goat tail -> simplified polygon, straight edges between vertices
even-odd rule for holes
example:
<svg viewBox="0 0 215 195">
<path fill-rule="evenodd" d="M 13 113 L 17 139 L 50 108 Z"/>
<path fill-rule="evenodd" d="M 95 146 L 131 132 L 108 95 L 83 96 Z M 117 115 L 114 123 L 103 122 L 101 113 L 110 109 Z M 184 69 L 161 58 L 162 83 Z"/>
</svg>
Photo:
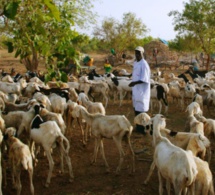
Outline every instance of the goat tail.
<svg viewBox="0 0 215 195">
<path fill-rule="evenodd" d="M 68 154 L 69 153 L 70 145 L 70 144 L 67 138 L 62 134 L 61 137 L 66 143 L 66 149 L 64 148 L 63 141 L 62 144 L 63 150 Z"/>
<path fill-rule="evenodd" d="M 163 97 L 162 98 L 165 105 L 168 106 L 167 97 L 167 92 L 165 90 L 163 93 Z"/>
<path fill-rule="evenodd" d="M 193 161 L 188 160 L 187 173 L 187 179 L 186 177 L 187 181 L 186 182 L 187 186 L 190 186 L 194 181 L 198 172 L 196 165 L 193 159 Z M 190 150 L 188 152 L 188 159 L 192 159 L 192 154 Z"/>
<path fill-rule="evenodd" d="M 30 163 L 31 159 L 30 160 L 28 156 L 27 156 L 25 157 L 21 160 L 21 164 L 22 163 L 24 169 L 27 170 L 30 168 L 32 168 L 32 163 Z"/>
</svg>

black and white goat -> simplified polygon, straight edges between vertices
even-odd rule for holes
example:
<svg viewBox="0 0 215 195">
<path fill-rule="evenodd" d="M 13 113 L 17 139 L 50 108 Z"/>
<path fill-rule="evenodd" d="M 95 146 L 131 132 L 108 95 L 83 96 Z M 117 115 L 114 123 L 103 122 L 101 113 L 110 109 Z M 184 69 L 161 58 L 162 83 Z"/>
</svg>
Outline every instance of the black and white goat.
<svg viewBox="0 0 215 195">
<path fill-rule="evenodd" d="M 155 84 L 153 85 L 152 83 L 151 88 L 151 98 L 150 102 L 151 110 L 152 112 L 153 110 L 154 105 L 152 105 L 156 102 L 158 102 L 159 106 L 159 111 L 158 113 L 160 114 L 162 110 L 162 104 L 161 100 L 162 100 L 165 106 L 165 114 L 167 114 L 168 110 L 168 109 L 167 92 L 164 87 L 165 86 L 163 86 L 159 84 Z"/>
</svg>

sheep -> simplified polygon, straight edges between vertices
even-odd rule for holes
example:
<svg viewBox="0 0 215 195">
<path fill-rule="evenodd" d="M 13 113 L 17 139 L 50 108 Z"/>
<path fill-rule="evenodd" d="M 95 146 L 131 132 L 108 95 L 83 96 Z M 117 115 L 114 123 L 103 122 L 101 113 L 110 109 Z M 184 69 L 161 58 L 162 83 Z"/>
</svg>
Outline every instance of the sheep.
<svg viewBox="0 0 215 195">
<path fill-rule="evenodd" d="M 160 130 L 162 125 L 165 121 L 162 115 L 158 114 L 153 118 L 153 128 L 154 132 L 153 135 L 153 142 L 155 147 L 154 156 L 154 160 L 155 164 L 158 169 L 159 183 L 159 193 L 163 195 L 163 179 L 167 180 L 166 181 L 167 191 L 170 195 L 170 185 L 172 182 L 175 194 L 180 194 L 188 188 L 192 195 L 194 192 L 194 183 L 197 173 L 198 173 L 196 164 L 194 160 L 193 155 L 191 151 L 186 151 L 174 145 L 166 138 L 161 135 Z"/>
<path fill-rule="evenodd" d="M 60 150 L 61 160 L 61 171 L 64 172 L 64 169 L 63 158 L 65 158 L 68 165 L 70 178 L 69 179 L 70 182 L 73 182 L 74 178 L 71 162 L 69 155 L 70 144 L 67 138 L 62 134 L 61 129 L 60 129 L 55 121 L 51 121 L 43 122 L 40 116 L 36 115 L 34 119 L 32 120 L 31 125 L 30 136 L 31 140 L 36 143 L 42 145 L 42 146 L 45 151 L 49 164 L 49 170 L 45 185 L 45 187 L 49 187 L 50 181 L 51 183 L 52 172 L 54 167 L 54 163 L 53 159 L 51 155 L 51 149 L 56 143 L 58 147 L 59 146 Z M 63 142 L 67 143 L 66 144 L 66 148 L 65 149 L 64 144 Z"/>
<path fill-rule="evenodd" d="M 12 176 L 13 184 L 16 188 L 17 190 L 17 194 L 21 194 L 22 187 L 20 179 L 21 170 L 22 166 L 24 169 L 28 171 L 30 183 L 30 188 L 31 194 L 34 194 L 33 175 L 33 161 L 29 147 L 20 141 L 18 138 L 14 137 L 16 133 L 16 129 L 12 127 L 10 127 L 6 129 L 4 138 L 7 142 L 9 146 L 9 159 L 11 163 L 12 169 Z"/>
<path fill-rule="evenodd" d="M 129 147 L 130 152 L 132 156 L 132 169 L 133 173 L 135 171 L 134 160 L 134 153 L 132 148 L 130 139 L 133 129 L 132 125 L 130 123 L 127 118 L 123 115 L 108 115 L 110 116 L 99 114 L 100 113 L 94 114 L 90 114 L 84 107 L 80 106 L 76 113 L 78 117 L 81 117 L 86 120 L 86 123 L 90 125 L 92 129 L 92 134 L 94 135 L 95 139 L 94 155 L 93 158 L 92 163 L 96 163 L 97 153 L 100 147 L 102 155 L 102 156 L 105 163 L 107 173 L 108 171 L 109 173 L 109 166 L 106 160 L 104 151 L 103 142 L 103 138 L 112 138 L 116 144 L 120 154 L 120 158 L 118 166 L 116 170 L 116 174 L 119 174 L 119 172 L 124 159 L 123 156 L 124 156 L 124 152 L 121 144 L 123 136 L 124 138 L 126 136 Z"/>
<path fill-rule="evenodd" d="M 40 107 L 39 103 L 34 105 L 26 112 L 24 111 L 12 111 L 7 114 L 2 114 L 2 118 L 4 119 L 6 128 L 11 127 L 13 127 L 17 129 L 17 136 L 19 137 L 23 131 L 24 129 L 29 136 L 30 128 L 30 124 L 35 115 L 39 113 Z"/>
<path fill-rule="evenodd" d="M 199 158 L 194 156 L 194 159 L 197 166 L 198 174 L 197 174 L 195 182 L 194 181 L 195 187 L 195 195 L 214 195 L 213 177 L 212 173 L 209 167 L 208 162 L 204 161 Z"/>
</svg>

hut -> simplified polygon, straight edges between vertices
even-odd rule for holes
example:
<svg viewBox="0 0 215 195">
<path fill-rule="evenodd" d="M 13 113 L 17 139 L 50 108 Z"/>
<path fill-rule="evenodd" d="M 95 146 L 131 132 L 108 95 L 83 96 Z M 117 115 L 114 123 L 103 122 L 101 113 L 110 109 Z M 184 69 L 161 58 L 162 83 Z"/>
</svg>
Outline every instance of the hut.
<svg viewBox="0 0 215 195">
<path fill-rule="evenodd" d="M 175 65 L 177 62 L 178 57 L 177 54 L 169 49 L 168 45 L 163 42 L 159 40 L 153 40 L 144 46 L 144 51 L 145 49 L 144 55 L 145 53 L 145 59 L 147 60 L 151 67 L 158 67 Z"/>
</svg>

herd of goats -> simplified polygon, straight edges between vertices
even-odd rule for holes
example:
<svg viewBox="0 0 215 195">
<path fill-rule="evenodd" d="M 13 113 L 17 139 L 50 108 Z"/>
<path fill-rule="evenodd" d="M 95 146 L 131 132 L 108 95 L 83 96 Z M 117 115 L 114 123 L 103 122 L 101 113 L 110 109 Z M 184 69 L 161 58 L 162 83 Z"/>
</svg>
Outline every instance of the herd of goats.
<svg viewBox="0 0 215 195">
<path fill-rule="evenodd" d="M 86 146 L 88 137 L 92 135 L 95 141 L 92 163 L 96 162 L 97 154 L 100 149 L 107 173 L 110 168 L 105 156 L 103 144 L 103 138 L 113 139 L 119 152 L 119 162 L 115 174 L 119 174 L 123 163 L 125 154 L 122 145 L 122 140 L 126 139 L 131 159 L 130 173 L 135 172 L 135 154 L 131 142 L 131 137 L 133 130 L 133 124 L 143 125 L 151 131 L 153 139 L 152 144 L 154 148 L 153 160 L 147 178 L 143 183 L 147 184 L 156 166 L 159 180 L 159 194 L 170 194 L 172 189 L 176 195 L 182 194 L 205 195 L 214 194 L 213 176 L 210 169 L 211 153 L 215 131 L 215 119 L 207 118 L 203 115 L 204 105 L 213 118 L 215 102 L 215 71 L 196 73 L 190 69 L 177 76 L 173 73 L 164 76 L 158 68 L 151 76 L 151 91 L 150 112 L 157 114 L 151 117 L 146 113 L 139 114 L 132 122 L 124 115 L 105 115 L 110 99 L 122 106 L 124 98 L 131 98 L 131 89 L 128 85 L 131 81 L 132 74 L 123 69 L 122 70 L 104 75 L 100 75 L 94 70 L 78 78 L 70 77 L 68 83 L 59 83 L 52 81 L 46 83 L 34 73 L 28 72 L 24 75 L 1 72 L 0 91 L 0 108 L 1 112 L 0 119 L 0 136 L 1 150 L 0 183 L 5 187 L 7 183 L 7 174 L 6 167 L 10 166 L 12 177 L 12 183 L 18 194 L 22 193 L 22 187 L 20 175 L 23 168 L 29 172 L 31 194 L 35 193 L 33 181 L 34 166 L 38 163 L 37 155 L 42 147 L 48 160 L 49 166 L 45 187 L 50 186 L 54 165 L 54 161 L 52 156 L 53 148 L 58 147 L 60 151 L 61 172 L 64 172 L 64 158 L 68 167 L 69 177 L 69 182 L 73 182 L 74 178 L 71 159 L 69 155 L 70 145 L 68 137 L 71 133 L 74 120 L 76 120 L 81 130 L 82 142 Z M 182 110 L 186 110 L 188 115 L 184 132 L 173 132 L 166 128 L 166 118 L 170 101 L 178 104 Z M 95 100 L 95 94 L 99 94 L 101 102 Z M 166 192 L 164 193 L 164 183 Z M 2 194 L 2 186 L 0 193 Z"/>
</svg>

